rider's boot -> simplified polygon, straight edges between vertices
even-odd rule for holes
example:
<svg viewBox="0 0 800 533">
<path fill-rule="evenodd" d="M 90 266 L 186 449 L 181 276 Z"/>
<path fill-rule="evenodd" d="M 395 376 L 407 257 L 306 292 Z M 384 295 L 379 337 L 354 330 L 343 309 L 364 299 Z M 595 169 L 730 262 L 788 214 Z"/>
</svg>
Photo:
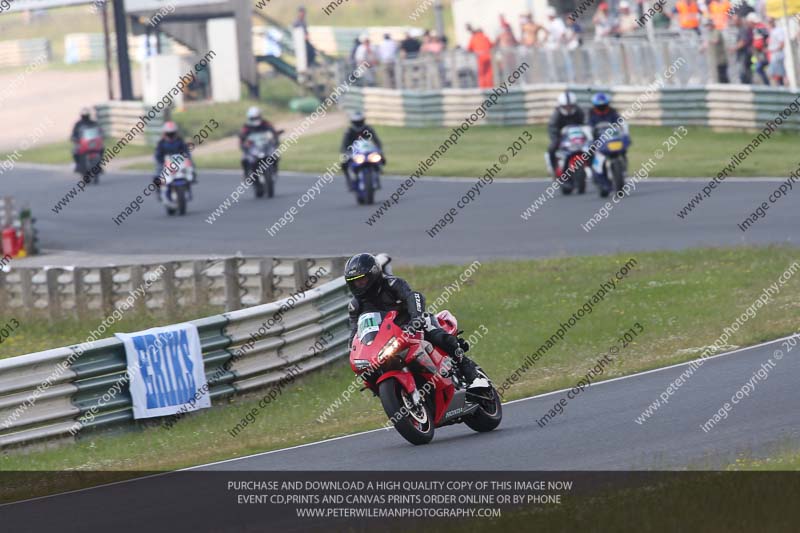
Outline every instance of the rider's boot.
<svg viewBox="0 0 800 533">
<path fill-rule="evenodd" d="M 451 335 L 448 339 L 448 351 L 456 364 L 464 380 L 468 385 L 468 389 L 479 388 L 485 388 L 490 386 L 489 382 L 478 374 L 475 362 L 465 355 L 465 351 L 469 349 L 468 343 L 462 339 Z"/>
</svg>

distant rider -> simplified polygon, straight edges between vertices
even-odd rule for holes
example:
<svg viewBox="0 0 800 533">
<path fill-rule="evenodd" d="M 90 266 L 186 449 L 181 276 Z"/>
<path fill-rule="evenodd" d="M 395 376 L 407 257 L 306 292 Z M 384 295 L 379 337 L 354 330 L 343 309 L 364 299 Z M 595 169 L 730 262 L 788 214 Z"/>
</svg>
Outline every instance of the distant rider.
<svg viewBox="0 0 800 533">
<path fill-rule="evenodd" d="M 99 127 L 98 123 L 91 119 L 91 113 L 89 108 L 85 107 L 80 110 L 80 119 L 74 124 L 70 139 L 73 144 L 73 158 L 75 165 L 75 172 L 79 172 L 78 153 L 78 142 L 80 138 L 81 132 L 84 128 L 88 128 Z"/>
<path fill-rule="evenodd" d="M 404 279 L 386 273 L 374 256 L 366 252 L 351 257 L 345 267 L 345 280 L 353 296 L 348 308 L 349 314 L 351 343 L 357 332 L 358 320 L 361 313 L 399 311 L 396 324 L 412 334 L 416 331 L 423 331 L 425 340 L 446 352 L 458 366 L 459 371 L 470 388 L 486 387 L 490 384 L 478 375 L 474 362 L 463 353 L 470 348 L 466 341 L 444 331 L 438 324 L 435 317 L 425 311 L 423 294 L 413 291 Z"/>
<path fill-rule="evenodd" d="M 248 143 L 248 137 L 251 133 L 271 131 L 277 140 L 278 134 L 272 123 L 263 118 L 260 109 L 254 106 L 248 109 L 246 117 L 246 121 L 239 133 L 240 149 L 243 155 L 241 161 L 242 168 L 246 176 L 250 171 L 245 155 Z M 276 154 L 274 165 L 275 172 L 277 175 L 279 158 Z"/>
<path fill-rule="evenodd" d="M 340 149 L 342 156 L 342 169 L 348 184 L 348 187 L 351 191 L 355 185 L 349 173 L 349 149 L 358 139 L 368 140 L 372 142 L 383 152 L 381 141 L 373 128 L 366 124 L 364 115 L 360 111 L 356 111 L 350 114 L 350 125 L 343 137 Z M 383 163 L 385 165 L 386 159 L 384 154 Z"/>
<path fill-rule="evenodd" d="M 577 104 L 576 97 L 574 93 L 568 91 L 561 94 L 558 98 L 557 103 L 557 107 L 554 111 L 548 123 L 548 132 L 550 140 L 550 144 L 548 148 L 548 155 L 554 179 L 558 179 L 557 172 L 557 163 L 556 152 L 560 143 L 561 137 L 561 131 L 565 126 L 576 125 L 584 125 L 585 121 L 583 110 Z"/>
<path fill-rule="evenodd" d="M 597 124 L 603 122 L 607 122 L 613 124 L 618 122 L 622 123 L 621 116 L 614 107 L 610 105 L 610 99 L 606 93 L 598 92 L 591 98 L 592 107 L 589 113 L 587 124 L 591 127 L 593 132 Z"/>
<path fill-rule="evenodd" d="M 171 120 L 163 124 L 163 134 L 156 147 L 154 156 L 156 163 L 156 171 L 153 180 L 159 187 L 162 183 L 162 175 L 166 157 L 170 155 L 176 155 L 180 154 L 188 158 L 191 162 L 191 155 L 187 145 L 184 140 L 179 134 L 177 124 Z M 196 172 L 194 178 L 197 182 Z"/>
</svg>

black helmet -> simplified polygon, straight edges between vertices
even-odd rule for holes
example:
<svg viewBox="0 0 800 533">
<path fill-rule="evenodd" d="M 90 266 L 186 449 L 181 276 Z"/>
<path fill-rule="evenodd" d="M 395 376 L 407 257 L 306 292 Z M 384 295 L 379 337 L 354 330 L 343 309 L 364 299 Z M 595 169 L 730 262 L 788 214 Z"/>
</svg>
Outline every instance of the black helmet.
<svg viewBox="0 0 800 533">
<path fill-rule="evenodd" d="M 382 272 L 373 255 L 366 253 L 363 253 L 352 256 L 345 265 L 345 279 L 349 288 L 353 295 L 360 296 L 368 292 L 382 277 Z"/>
</svg>

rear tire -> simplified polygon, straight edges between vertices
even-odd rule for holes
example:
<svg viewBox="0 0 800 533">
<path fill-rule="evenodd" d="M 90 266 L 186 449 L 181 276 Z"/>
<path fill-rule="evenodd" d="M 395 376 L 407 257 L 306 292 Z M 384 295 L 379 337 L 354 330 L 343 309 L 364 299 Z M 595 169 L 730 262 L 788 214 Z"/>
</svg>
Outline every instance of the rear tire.
<svg viewBox="0 0 800 533">
<path fill-rule="evenodd" d="M 490 390 L 491 394 L 491 399 L 488 394 L 486 399 L 477 402 L 479 405 L 474 415 L 464 420 L 466 425 L 475 431 L 480 432 L 486 432 L 491 431 L 498 427 L 502 419 L 502 406 L 501 399 L 493 385 Z M 479 373 L 486 377 L 483 371 Z"/>
<path fill-rule="evenodd" d="M 379 384 L 379 395 L 384 409 L 390 420 L 394 420 L 394 427 L 409 443 L 416 445 L 428 444 L 433 439 L 435 428 L 432 414 L 427 402 L 423 401 L 417 411 L 408 413 L 403 416 L 399 415 L 406 405 L 402 398 L 408 395 L 396 379 L 391 378 Z"/>
</svg>

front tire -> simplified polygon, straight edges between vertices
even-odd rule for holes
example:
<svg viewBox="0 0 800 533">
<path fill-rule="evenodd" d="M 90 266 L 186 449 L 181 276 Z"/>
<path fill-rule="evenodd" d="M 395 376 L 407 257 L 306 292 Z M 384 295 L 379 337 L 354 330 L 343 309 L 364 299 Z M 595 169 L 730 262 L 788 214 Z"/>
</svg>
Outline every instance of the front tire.
<svg viewBox="0 0 800 533">
<path fill-rule="evenodd" d="M 416 445 L 428 444 L 433 439 L 435 428 L 431 410 L 426 401 L 422 401 L 421 405 L 414 407 L 411 403 L 407 393 L 396 379 L 391 378 L 379 384 L 379 395 L 384 409 L 390 420 L 394 421 L 394 427 L 409 443 Z"/>
<path fill-rule="evenodd" d="M 364 181 L 365 189 L 364 203 L 371 206 L 374 202 L 374 194 L 375 194 L 373 170 L 369 169 L 370 170 L 365 171 Z"/>
<path fill-rule="evenodd" d="M 610 171 L 612 175 L 614 189 L 617 193 L 623 189 L 625 183 L 624 174 L 624 167 L 623 162 L 620 158 L 615 158 L 611 163 L 610 167 Z"/>
<path fill-rule="evenodd" d="M 187 200 L 187 193 L 186 186 L 180 185 L 176 187 L 174 192 L 176 197 L 177 209 L 178 215 L 182 216 L 186 214 Z"/>
<path fill-rule="evenodd" d="M 259 174 L 253 184 L 256 198 L 260 198 L 263 197 L 264 193 L 264 185 L 261 181 L 261 177 Z"/>
<path fill-rule="evenodd" d="M 584 167 L 580 166 L 575 172 L 573 180 L 576 182 L 578 194 L 584 194 L 586 190 L 586 171 Z"/>
<path fill-rule="evenodd" d="M 266 190 L 268 198 L 274 198 L 274 167 L 270 166 L 266 172 Z"/>
</svg>

